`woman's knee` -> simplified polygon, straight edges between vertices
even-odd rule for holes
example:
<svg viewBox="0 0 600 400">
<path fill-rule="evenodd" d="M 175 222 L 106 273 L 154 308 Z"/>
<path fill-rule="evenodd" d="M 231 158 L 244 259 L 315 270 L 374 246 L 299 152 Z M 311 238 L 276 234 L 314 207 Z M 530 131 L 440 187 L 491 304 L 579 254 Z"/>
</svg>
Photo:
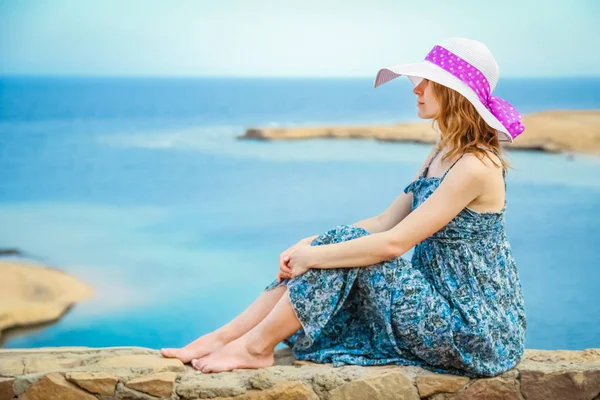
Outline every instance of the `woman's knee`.
<svg viewBox="0 0 600 400">
<path fill-rule="evenodd" d="M 371 235 L 368 231 L 363 228 L 358 227 L 351 225 L 339 225 L 323 233 L 316 238 L 311 245 L 323 245 L 337 243 L 355 239 L 362 236 Z"/>
</svg>

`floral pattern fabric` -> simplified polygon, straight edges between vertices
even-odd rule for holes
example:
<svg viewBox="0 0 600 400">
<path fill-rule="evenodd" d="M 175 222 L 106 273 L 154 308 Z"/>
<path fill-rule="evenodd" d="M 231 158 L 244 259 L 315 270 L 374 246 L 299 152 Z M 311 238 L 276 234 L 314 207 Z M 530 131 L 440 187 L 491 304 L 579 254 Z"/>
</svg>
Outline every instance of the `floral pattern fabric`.
<svg viewBox="0 0 600 400">
<path fill-rule="evenodd" d="M 399 364 L 419 366 L 432 371 L 473 377 L 494 376 L 513 368 L 523 356 L 526 320 L 519 276 L 505 232 L 505 208 L 499 212 L 481 213 L 465 208 L 443 228 L 416 246 L 411 261 L 398 257 L 365 267 L 330 269 L 312 269 L 300 276 L 269 284 L 265 290 L 284 285 L 288 288 L 291 304 L 303 328 L 283 341 L 291 347 L 296 358 L 340 366 L 345 364 L 366 365 Z M 365 229 L 349 225 L 340 225 L 318 236 L 310 245 L 315 246 L 332 244 L 355 239 L 370 234 Z M 403 190 L 413 193 L 413 210 L 423 203 L 439 185 L 445 176 L 425 178 L 424 173 Z"/>
</svg>

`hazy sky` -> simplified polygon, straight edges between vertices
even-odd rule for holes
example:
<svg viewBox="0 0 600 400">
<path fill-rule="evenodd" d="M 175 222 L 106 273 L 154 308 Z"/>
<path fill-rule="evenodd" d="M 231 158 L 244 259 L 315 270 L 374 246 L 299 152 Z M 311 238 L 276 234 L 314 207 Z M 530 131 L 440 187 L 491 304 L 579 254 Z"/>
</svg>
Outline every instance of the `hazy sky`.
<svg viewBox="0 0 600 400">
<path fill-rule="evenodd" d="M 501 76 L 600 76 L 600 0 L 416 0 L 412 1 L 364 0 L 249 0 L 245 1 L 221 0 L 210 1 L 198 0 L 0 0 L 0 74 L 151 75 L 254 76 L 358 76 L 373 77 L 379 68 L 396 64 L 420 61 L 434 44 L 448 37 L 461 36 L 480 40 L 489 47 L 500 65 Z"/>
</svg>

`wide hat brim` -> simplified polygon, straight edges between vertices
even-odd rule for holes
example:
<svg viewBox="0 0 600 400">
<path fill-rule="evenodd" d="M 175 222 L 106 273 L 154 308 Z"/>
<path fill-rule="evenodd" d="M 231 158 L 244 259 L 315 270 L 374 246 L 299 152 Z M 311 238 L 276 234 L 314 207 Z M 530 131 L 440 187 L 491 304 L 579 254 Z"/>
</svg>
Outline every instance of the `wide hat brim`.
<svg viewBox="0 0 600 400">
<path fill-rule="evenodd" d="M 375 88 L 400 76 L 407 76 L 416 87 L 422 79 L 427 79 L 447 87 L 456 91 L 462 95 L 473 105 L 484 120 L 489 126 L 496 130 L 499 140 L 503 142 L 513 142 L 513 139 L 501 122 L 491 113 L 481 101 L 476 93 L 465 83 L 458 78 L 441 68 L 427 61 L 411 64 L 406 64 L 383 68 L 378 71 L 374 83 Z"/>
</svg>

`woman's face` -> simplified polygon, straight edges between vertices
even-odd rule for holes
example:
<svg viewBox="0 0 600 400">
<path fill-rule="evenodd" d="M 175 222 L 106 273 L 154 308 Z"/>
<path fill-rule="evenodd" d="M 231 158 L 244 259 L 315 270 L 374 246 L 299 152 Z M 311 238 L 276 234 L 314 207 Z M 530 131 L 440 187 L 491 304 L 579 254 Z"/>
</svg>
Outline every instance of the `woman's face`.
<svg viewBox="0 0 600 400">
<path fill-rule="evenodd" d="M 433 89 L 431 84 L 427 79 L 423 79 L 413 90 L 417 97 L 418 116 L 423 119 L 430 119 L 434 118 L 437 114 L 439 110 L 439 104 L 433 93 Z"/>
</svg>

